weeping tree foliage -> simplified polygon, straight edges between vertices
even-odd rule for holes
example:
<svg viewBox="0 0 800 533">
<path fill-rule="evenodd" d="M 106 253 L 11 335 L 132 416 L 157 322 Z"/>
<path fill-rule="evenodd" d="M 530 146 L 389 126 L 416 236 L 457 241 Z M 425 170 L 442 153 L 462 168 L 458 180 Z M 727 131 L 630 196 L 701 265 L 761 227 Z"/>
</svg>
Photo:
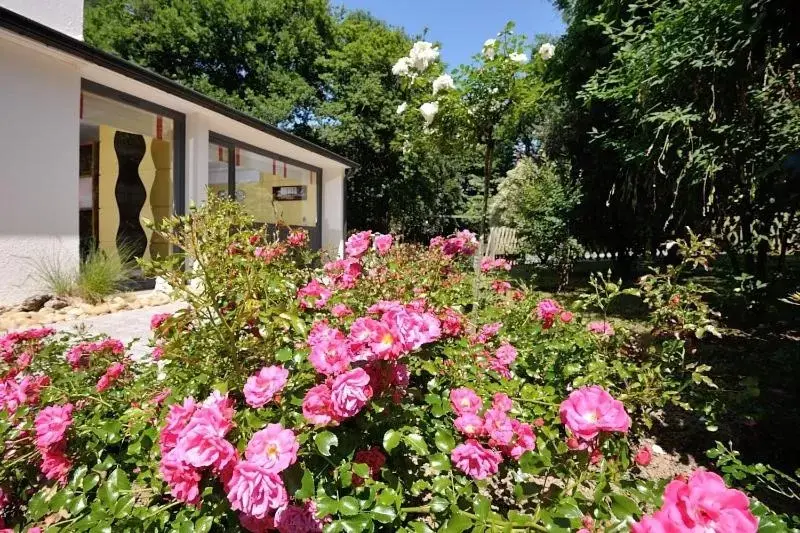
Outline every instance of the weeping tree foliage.
<svg viewBox="0 0 800 533">
<path fill-rule="evenodd" d="M 550 75 L 557 77 L 563 90 L 545 140 L 549 151 L 569 158 L 583 193 L 581 216 L 587 239 L 620 251 L 643 252 L 689 225 L 702 233 L 714 231 L 728 239 L 729 251 L 744 258 L 742 267 L 762 273 L 771 242 L 787 238 L 796 223 L 800 184 L 791 178 L 793 156 L 800 148 L 800 43 L 795 1 L 787 0 L 643 0 L 621 3 L 610 0 L 578 0 L 561 2 L 570 23 Z"/>
</svg>

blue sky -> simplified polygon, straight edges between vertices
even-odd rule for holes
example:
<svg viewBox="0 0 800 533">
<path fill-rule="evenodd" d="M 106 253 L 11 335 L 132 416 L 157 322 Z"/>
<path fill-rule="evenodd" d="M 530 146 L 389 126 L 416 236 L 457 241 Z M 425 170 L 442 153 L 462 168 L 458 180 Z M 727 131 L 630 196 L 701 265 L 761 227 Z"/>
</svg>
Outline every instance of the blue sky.
<svg viewBox="0 0 800 533">
<path fill-rule="evenodd" d="M 561 34 L 566 29 L 559 13 L 548 0 L 332 0 L 333 5 L 343 5 L 350 9 L 364 9 L 394 26 L 402 26 L 411 36 L 420 34 L 428 27 L 427 39 L 442 42 L 442 57 L 450 68 L 469 61 L 472 55 L 478 52 L 486 39 L 494 36 L 510 19 L 516 22 L 517 32 L 526 34 L 531 38 L 538 34 Z"/>
</svg>

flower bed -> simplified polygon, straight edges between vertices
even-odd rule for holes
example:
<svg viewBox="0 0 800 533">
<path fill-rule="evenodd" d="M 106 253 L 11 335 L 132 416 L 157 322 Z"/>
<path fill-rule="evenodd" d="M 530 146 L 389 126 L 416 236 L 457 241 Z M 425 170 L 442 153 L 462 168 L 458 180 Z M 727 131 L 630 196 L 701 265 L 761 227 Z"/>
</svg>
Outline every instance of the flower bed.
<svg viewBox="0 0 800 533">
<path fill-rule="evenodd" d="M 646 356 L 631 349 L 625 329 L 609 323 L 586 323 L 580 313 L 510 286 L 504 263 L 483 261 L 475 273 L 471 261 L 478 244 L 468 231 L 434 240 L 429 247 L 395 244 L 391 236 L 360 232 L 347 240 L 347 257 L 318 265 L 303 233 L 296 231 L 280 242 L 246 229 L 253 226 L 234 204 L 211 198 L 209 205 L 158 229 L 196 262 L 196 268 L 184 270 L 181 256 L 145 266 L 184 291 L 189 307 L 169 316 L 154 316 L 154 361 L 130 362 L 123 346 L 109 339 L 73 340 L 40 329 L 1 339 L 3 367 L 0 401 L 4 461 L 0 469 L 0 507 L 6 527 L 80 531 L 380 531 L 677 531 L 756 531 L 761 523 L 781 527 L 775 515 L 710 472 L 698 471 L 685 480 L 641 480 L 637 464 L 648 463 L 648 451 L 635 444 L 651 423 L 651 413 L 669 403 L 688 406 L 695 388 L 708 386 L 698 362 L 677 355 L 687 341 L 674 338 L 656 342 Z"/>
</svg>

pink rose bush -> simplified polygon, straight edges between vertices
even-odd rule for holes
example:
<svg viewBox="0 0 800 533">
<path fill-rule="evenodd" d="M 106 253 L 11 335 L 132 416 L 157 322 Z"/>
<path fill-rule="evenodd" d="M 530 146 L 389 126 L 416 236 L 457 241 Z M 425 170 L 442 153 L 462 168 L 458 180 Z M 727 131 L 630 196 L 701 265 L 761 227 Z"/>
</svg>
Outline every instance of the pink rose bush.
<svg viewBox="0 0 800 533">
<path fill-rule="evenodd" d="M 754 531 L 764 508 L 707 472 L 671 482 L 658 509 L 654 482 L 641 479 L 646 454 L 630 445 L 646 437 L 645 417 L 664 404 L 658 399 L 694 382 L 653 374 L 651 364 L 668 364 L 657 345 L 644 356 L 618 340 L 631 337 L 622 325 L 613 339 L 588 330 L 582 314 L 513 287 L 504 263 L 477 259 L 485 271 L 474 274 L 477 238 L 466 230 L 436 239 L 427 248 L 366 230 L 349 236 L 344 257 L 323 260 L 309 250 L 306 232 L 283 227 L 257 230 L 237 205 L 214 198 L 185 217 L 167 221 L 162 236 L 203 266 L 183 271 L 166 261 L 142 262 L 147 273 L 164 277 L 190 305 L 159 321 L 151 333 L 158 356 L 127 357 L 123 345 L 112 340 L 66 339 L 48 332 L 17 333 L 0 341 L 0 452 L 0 525 L 20 532 L 49 527 L 143 531 L 159 529 L 256 532 L 387 531 L 460 529 L 607 531 Z"/>
<path fill-rule="evenodd" d="M 614 335 L 614 328 L 609 322 L 605 321 L 592 321 L 587 324 L 587 331 L 605 337 L 610 337 Z"/>
</svg>

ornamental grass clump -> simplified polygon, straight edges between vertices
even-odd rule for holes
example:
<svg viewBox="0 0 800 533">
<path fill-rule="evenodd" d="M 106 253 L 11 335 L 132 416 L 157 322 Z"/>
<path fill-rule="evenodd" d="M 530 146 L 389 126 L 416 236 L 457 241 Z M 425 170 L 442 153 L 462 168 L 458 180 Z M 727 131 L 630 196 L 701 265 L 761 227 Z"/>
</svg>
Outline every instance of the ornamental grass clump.
<svg viewBox="0 0 800 533">
<path fill-rule="evenodd" d="M 1 337 L 0 438 L 5 461 L 0 465 L 0 515 L 5 527 L 84 531 L 277 531 L 283 533 L 355 531 L 603 531 L 642 530 L 654 522 L 721 532 L 731 523 L 744 528 L 777 518 L 756 501 L 713 481 L 693 491 L 708 472 L 700 470 L 687 481 L 674 481 L 662 501 L 665 482 L 641 478 L 639 467 L 646 462 L 639 440 L 649 430 L 645 401 L 682 403 L 687 390 L 706 386 L 702 381 L 664 379 L 653 366 L 632 372 L 640 363 L 623 344 L 631 335 L 618 323 L 613 336 L 587 330 L 588 320 L 579 312 L 515 287 L 502 264 L 475 273 L 472 260 L 478 240 L 466 230 L 436 239 L 428 246 L 400 244 L 391 236 L 360 232 L 346 240 L 345 257 L 325 260 L 309 250 L 301 230 L 278 240 L 253 224 L 235 203 L 211 197 L 207 205 L 155 228 L 183 253 L 144 265 L 151 273 L 163 276 L 190 306 L 173 314 L 153 316 L 153 357 L 135 361 L 122 344 L 110 339 L 73 339 L 38 330 Z M 500 281 L 511 287 L 473 300 L 475 283 L 488 289 Z M 672 352 L 654 350 L 649 357 L 673 366 Z"/>
</svg>

